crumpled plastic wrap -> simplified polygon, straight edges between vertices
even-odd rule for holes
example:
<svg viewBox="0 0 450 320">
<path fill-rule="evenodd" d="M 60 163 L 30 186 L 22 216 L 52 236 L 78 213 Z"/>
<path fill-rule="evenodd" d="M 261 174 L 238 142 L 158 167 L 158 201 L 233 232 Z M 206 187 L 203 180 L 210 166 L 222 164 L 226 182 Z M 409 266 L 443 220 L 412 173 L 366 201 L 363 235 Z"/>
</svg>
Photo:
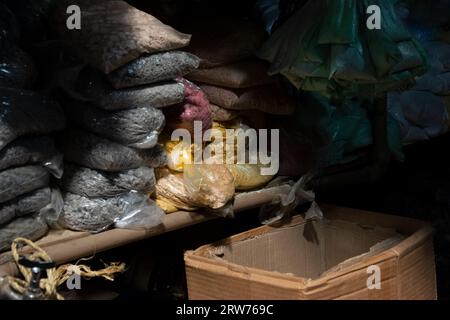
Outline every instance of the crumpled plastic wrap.
<svg viewBox="0 0 450 320">
<path fill-rule="evenodd" d="M 41 188 L 48 186 L 50 177 L 48 172 L 43 166 L 26 166 L 6 170 L 0 173 L 0 203 L 3 203 L 13 199 L 19 196 L 35 190 Z"/>
<path fill-rule="evenodd" d="M 156 226 L 161 223 L 164 212 L 145 194 L 134 192 L 130 192 L 116 197 L 104 198 L 89 198 L 69 193 L 64 194 L 64 209 L 59 221 L 60 226 L 77 231 L 97 232 L 101 232 L 109 228 L 114 225 L 118 228 L 137 229 L 148 229 Z"/>
<path fill-rule="evenodd" d="M 0 87 L 0 150 L 4 148 L 8 143 L 21 136 L 35 134 L 46 134 L 64 129 L 65 125 L 65 118 L 62 108 L 55 102 L 46 97 L 30 91 L 5 88 Z"/>
<path fill-rule="evenodd" d="M 421 91 L 407 91 L 403 92 L 392 92 L 388 94 L 388 109 L 393 118 L 398 122 L 401 136 L 404 143 L 412 143 L 427 140 L 445 133 L 448 129 L 449 117 L 447 107 L 442 97 L 435 95 L 431 92 Z"/>
<path fill-rule="evenodd" d="M 77 102 L 69 103 L 67 108 L 69 114 L 70 120 L 84 128 L 103 137 L 131 147 L 142 149 L 148 149 L 152 148 L 157 144 L 159 135 L 163 129 L 165 124 L 165 117 L 161 110 L 151 107 L 147 107 L 114 111 L 108 111 L 97 108 L 91 105 Z"/>
<path fill-rule="evenodd" d="M 61 1 L 59 0 L 56 1 L 52 0 L 3 0 L 15 15 L 20 25 L 23 43 L 32 44 L 38 43 L 47 40 L 48 23 L 48 19 L 52 5 Z"/>
<path fill-rule="evenodd" d="M 13 167 L 16 167 L 33 164 L 39 164 L 47 168 L 47 170 L 57 178 L 61 178 L 63 171 L 63 162 L 62 155 L 56 150 L 53 139 L 46 136 L 40 137 L 23 137 L 15 140 L 0 151 L 0 171 Z"/>
<path fill-rule="evenodd" d="M 269 225 L 277 223 L 290 217 L 297 207 L 303 204 L 312 203 L 311 207 L 306 213 L 306 219 L 319 218 L 323 218 L 323 214 L 315 201 L 315 193 L 306 189 L 306 185 L 311 177 L 309 175 L 305 175 L 295 183 L 292 186 L 289 192 L 285 194 L 283 193 L 274 194 L 273 201 L 269 204 L 263 205 L 260 209 L 259 216 L 261 223 Z"/>
<path fill-rule="evenodd" d="M 44 207 L 50 203 L 51 199 L 51 189 L 47 187 L 48 188 L 39 189 L 27 194 L 18 197 L 12 200 L 2 204 L 0 204 L 0 233 L 1 231 L 1 225 L 5 224 L 14 219 L 20 217 L 37 212 Z"/>
<path fill-rule="evenodd" d="M 109 75 L 108 79 L 115 88 L 118 89 L 142 85 L 151 84 L 157 82 L 172 80 L 179 77 L 182 77 L 187 74 L 198 68 L 200 61 L 197 57 L 189 53 L 180 51 L 170 51 L 166 52 L 143 56 L 118 69 Z"/>
<path fill-rule="evenodd" d="M 20 49 L 14 47 L 6 50 L 0 50 L 0 87 L 21 88 L 29 88 L 33 83 L 36 76 L 36 72 L 34 64 L 29 55 Z"/>
<path fill-rule="evenodd" d="M 157 145 L 153 148 L 144 150 L 131 148 L 111 141 L 90 133 L 74 129 L 66 130 L 63 141 L 63 145 L 65 160 L 75 163 L 79 165 L 93 169 L 111 172 L 115 172 L 138 168 L 143 166 L 156 167 L 161 167 L 167 164 L 167 158 L 164 150 L 161 145 Z"/>
<path fill-rule="evenodd" d="M 148 107 L 161 108 L 181 103 L 184 99 L 184 87 L 182 84 L 170 81 L 131 88 L 127 88 L 118 90 L 113 89 L 110 84 L 103 79 L 101 75 L 91 70 L 84 70 L 81 74 L 77 82 L 75 90 L 86 100 L 103 109 L 108 110 L 135 109 L 134 108 Z"/>
<path fill-rule="evenodd" d="M 142 167 L 126 171 L 114 173 L 98 171 L 66 163 L 64 175 L 61 182 L 62 188 L 68 192 L 90 198 L 95 197 L 108 197 L 115 196 L 132 191 L 137 191 L 149 194 L 154 192 L 156 183 L 154 169 L 146 167 Z"/>
<path fill-rule="evenodd" d="M 176 209 L 189 210 L 194 210 L 198 208 L 202 208 L 219 209 L 225 206 L 229 201 L 233 199 L 235 193 L 234 182 L 234 178 L 228 169 L 223 165 L 209 165 L 204 164 L 200 165 L 187 165 L 184 169 L 184 173 L 174 173 L 167 169 L 163 169 L 159 170 L 156 188 L 156 195 L 157 203 L 168 213 L 176 211 Z"/>
</svg>

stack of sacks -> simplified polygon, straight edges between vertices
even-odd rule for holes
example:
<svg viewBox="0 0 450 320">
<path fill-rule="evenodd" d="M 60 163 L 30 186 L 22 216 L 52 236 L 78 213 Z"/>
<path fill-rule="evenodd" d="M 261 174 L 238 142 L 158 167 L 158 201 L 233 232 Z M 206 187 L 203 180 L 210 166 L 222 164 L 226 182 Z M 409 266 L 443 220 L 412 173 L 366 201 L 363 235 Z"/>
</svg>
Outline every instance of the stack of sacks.
<svg viewBox="0 0 450 320">
<path fill-rule="evenodd" d="M 32 92 L 20 89 L 0 87 L 0 240 L 0 251 L 7 249 L 15 237 L 25 237 L 35 241 L 46 234 L 48 230 L 48 225 L 53 223 L 59 213 L 56 207 L 60 205 L 61 198 L 57 190 L 52 191 L 49 186 L 51 173 L 59 179 L 62 174 L 62 156 L 57 152 L 52 138 L 47 134 L 62 130 L 65 125 L 64 113 L 58 104 L 42 96 Z"/>
<path fill-rule="evenodd" d="M 199 31 L 195 26 L 193 32 L 193 40 L 188 50 L 201 59 L 200 69 L 189 74 L 187 78 L 199 84 L 211 103 L 211 109 L 215 121 L 227 121 L 235 118 L 244 110 L 249 110 L 278 115 L 288 115 L 294 113 L 294 102 L 285 92 L 279 83 L 273 78 L 267 76 L 268 67 L 264 62 L 252 56 L 262 43 L 265 34 L 264 30 L 244 20 L 229 19 L 225 20 L 218 19 L 214 21 L 203 21 L 203 26 Z M 203 27 L 207 24 L 208 28 Z"/>
<path fill-rule="evenodd" d="M 132 7 L 122 1 L 92 1 L 88 3 L 81 1 L 84 5 L 82 12 L 83 29 L 78 32 L 62 32 L 68 44 L 78 47 L 78 56 L 93 67 L 81 72 L 75 86 L 77 93 L 85 101 L 71 101 L 65 105 L 72 127 L 66 132 L 63 142 L 66 165 L 66 172 L 62 180 L 65 204 L 60 222 L 64 227 L 80 231 L 100 232 L 114 225 L 121 228 L 150 228 L 160 223 L 163 213 L 149 197 L 155 190 L 155 178 L 154 169 L 166 165 L 167 158 L 163 147 L 157 143 L 165 124 L 165 118 L 161 109 L 184 101 L 185 88 L 183 84 L 174 80 L 194 70 L 199 64 L 199 59 L 192 54 L 181 51 L 172 51 L 189 44 L 190 36 L 180 33 L 151 16 Z"/>
<path fill-rule="evenodd" d="M 35 68 L 29 55 L 17 46 L 20 39 L 19 26 L 15 17 L 4 4 L 0 3 L 0 251 L 8 249 L 15 237 L 25 237 L 33 240 L 37 240 L 46 234 L 50 225 L 55 223 L 62 204 L 61 196 L 58 191 L 50 189 L 50 175 L 60 178 L 62 174 L 62 155 L 56 151 L 54 141 L 48 134 L 64 129 L 65 121 L 63 111 L 57 103 L 41 95 L 28 90 L 33 84 L 35 77 Z"/>
</svg>

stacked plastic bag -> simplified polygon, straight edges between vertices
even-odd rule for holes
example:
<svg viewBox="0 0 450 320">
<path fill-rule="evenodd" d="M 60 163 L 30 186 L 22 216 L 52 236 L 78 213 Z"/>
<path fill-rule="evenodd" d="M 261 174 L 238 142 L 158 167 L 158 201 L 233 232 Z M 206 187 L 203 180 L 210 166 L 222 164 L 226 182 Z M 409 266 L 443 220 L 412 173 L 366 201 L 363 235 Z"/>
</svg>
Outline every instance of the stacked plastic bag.
<svg viewBox="0 0 450 320">
<path fill-rule="evenodd" d="M 131 228 L 150 228 L 160 223 L 164 212 L 148 197 L 155 191 L 155 168 L 164 166 L 167 162 L 166 153 L 157 140 L 165 125 L 164 108 L 183 102 L 185 95 L 185 86 L 180 82 L 174 80 L 194 70 L 199 64 L 198 58 L 189 53 L 176 50 L 189 44 L 190 36 L 179 32 L 146 13 L 138 10 L 122 1 L 100 1 L 75 1 L 82 9 L 83 28 L 79 31 L 69 33 L 62 24 L 59 28 L 67 46 L 75 48 L 76 55 L 91 66 L 80 73 L 75 85 L 78 99 L 64 104 L 72 127 L 66 131 L 62 142 L 66 164 L 66 172 L 61 182 L 65 203 L 61 223 L 64 227 L 81 231 L 100 232 L 112 226 Z"/>
<path fill-rule="evenodd" d="M 0 138 L 0 251 L 7 249 L 16 237 L 26 237 L 33 240 L 37 240 L 46 234 L 50 225 L 55 224 L 62 207 L 62 200 L 59 191 L 50 187 L 50 180 L 52 175 L 58 178 L 62 176 L 63 170 L 62 155 L 56 150 L 54 141 L 50 134 L 65 129 L 65 119 L 63 111 L 59 104 L 44 96 L 25 89 L 32 86 L 35 75 L 33 65 L 29 56 L 17 46 L 19 38 L 19 29 L 14 15 L 9 11 L 7 7 L 0 3 Z"/>
<path fill-rule="evenodd" d="M 245 151 L 248 159 L 256 159 L 256 161 L 243 163 L 237 162 L 238 142 L 238 130 L 244 131 L 249 128 L 239 119 L 224 123 L 214 122 L 210 131 L 211 140 L 201 145 L 184 141 L 167 141 L 165 145 L 168 156 L 168 164 L 166 168 L 157 171 L 156 200 L 158 204 L 167 213 L 183 210 L 196 210 L 200 208 L 204 208 L 217 215 L 226 216 L 233 216 L 231 202 L 236 192 L 260 188 L 273 179 L 274 175 L 263 174 L 261 169 L 265 167 L 258 162 L 256 156 L 246 145 Z M 203 163 L 195 163 L 196 153 L 203 156 Z M 231 139 L 226 139 L 226 129 L 234 131 Z M 205 158 L 206 150 L 209 150 L 210 156 Z"/>
</svg>

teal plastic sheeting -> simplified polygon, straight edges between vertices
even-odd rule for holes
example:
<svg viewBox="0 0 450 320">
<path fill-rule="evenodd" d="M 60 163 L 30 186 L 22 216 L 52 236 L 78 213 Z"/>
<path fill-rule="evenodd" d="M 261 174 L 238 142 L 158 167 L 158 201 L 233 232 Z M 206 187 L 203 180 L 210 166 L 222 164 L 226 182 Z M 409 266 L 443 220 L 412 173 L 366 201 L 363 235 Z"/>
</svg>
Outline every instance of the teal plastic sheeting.
<svg viewBox="0 0 450 320">
<path fill-rule="evenodd" d="M 318 92 L 327 97 L 338 99 L 357 97 L 374 97 L 389 91 L 405 88 L 414 84 L 414 78 L 426 71 L 426 56 L 420 45 L 416 42 L 398 17 L 392 0 L 311 0 L 274 32 L 257 54 L 261 58 L 271 63 L 269 75 L 282 74 L 298 89 Z M 381 30 L 371 30 L 366 26 L 369 16 L 366 12 L 369 5 L 377 5 L 381 12 Z"/>
</svg>

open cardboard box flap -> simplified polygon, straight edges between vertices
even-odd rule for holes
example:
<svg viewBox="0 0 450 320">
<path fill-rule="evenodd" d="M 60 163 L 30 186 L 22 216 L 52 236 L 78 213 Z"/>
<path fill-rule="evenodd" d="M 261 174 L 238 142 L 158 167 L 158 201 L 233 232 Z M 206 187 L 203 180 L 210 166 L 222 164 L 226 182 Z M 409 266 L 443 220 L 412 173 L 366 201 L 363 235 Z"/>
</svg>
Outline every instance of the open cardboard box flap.
<svg viewBox="0 0 450 320">
<path fill-rule="evenodd" d="M 300 277 L 314 279 L 318 278 L 323 274 L 350 265 L 376 253 L 390 248 L 402 241 L 404 237 L 397 233 L 395 229 L 372 226 L 364 226 L 347 221 L 319 219 L 305 221 L 298 215 L 293 220 L 290 225 L 274 229 L 266 233 L 259 235 L 248 234 L 248 237 L 232 243 L 220 243 L 208 249 L 207 255 L 218 258 L 237 265 L 294 275 Z"/>
<path fill-rule="evenodd" d="M 291 221 L 279 226 L 263 226 L 231 237 L 222 241 L 201 247 L 194 251 L 188 251 L 185 256 L 189 295 L 190 299 L 370 299 L 436 299 L 436 279 L 432 236 L 433 232 L 429 223 L 413 219 L 333 206 L 321 206 L 325 219 L 306 220 L 300 216 L 293 217 Z M 379 266 L 381 277 L 381 290 L 372 290 L 368 288 L 369 266 Z"/>
</svg>

